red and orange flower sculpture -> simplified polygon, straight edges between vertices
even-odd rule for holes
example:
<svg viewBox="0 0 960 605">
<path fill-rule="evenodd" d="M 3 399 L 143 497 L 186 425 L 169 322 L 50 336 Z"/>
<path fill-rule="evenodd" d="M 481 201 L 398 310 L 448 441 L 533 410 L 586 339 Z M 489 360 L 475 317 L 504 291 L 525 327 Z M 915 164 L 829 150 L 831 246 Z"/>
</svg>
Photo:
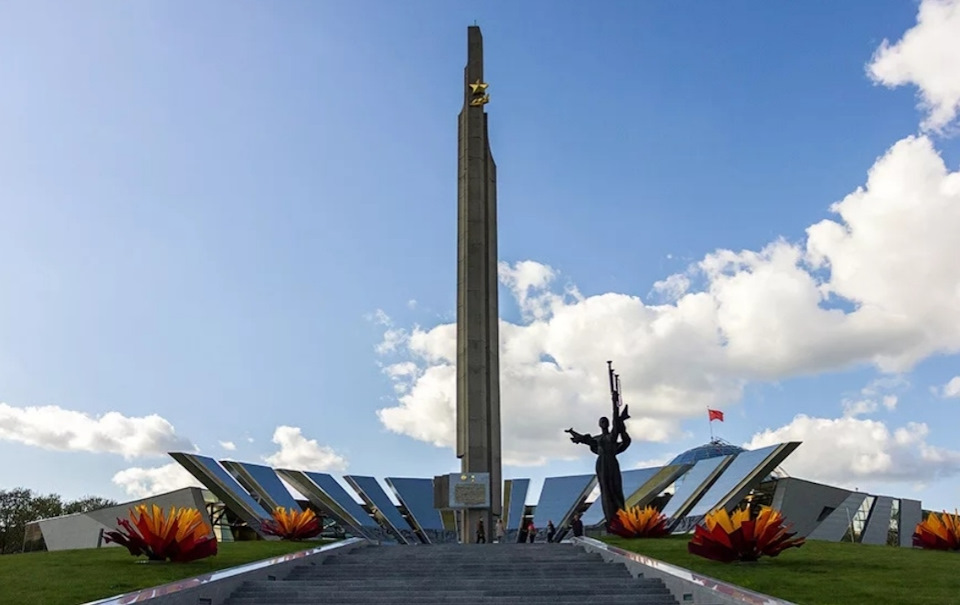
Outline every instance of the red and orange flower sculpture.
<svg viewBox="0 0 960 605">
<path fill-rule="evenodd" d="M 173 562 L 184 562 L 196 560 L 217 554 L 217 541 L 210 527 L 197 509 L 171 507 L 169 514 L 165 516 L 162 509 L 156 504 L 149 508 L 145 505 L 139 505 L 130 509 L 130 520 L 122 519 L 117 520 L 122 529 L 104 533 L 105 541 L 119 544 L 127 548 L 131 555 L 136 556 L 146 555 L 150 560 L 162 561 L 168 559 Z"/>
<path fill-rule="evenodd" d="M 272 519 L 264 521 L 261 526 L 264 533 L 277 536 L 286 540 L 304 540 L 315 537 L 321 533 L 322 527 L 320 520 L 312 510 L 288 510 L 283 507 L 277 507 L 272 514 Z"/>
<path fill-rule="evenodd" d="M 913 537 L 913 545 L 925 549 L 948 550 L 960 550 L 960 514 L 951 514 L 944 512 L 942 514 L 930 513 L 927 518 L 917 525 Z"/>
<path fill-rule="evenodd" d="M 667 534 L 666 517 L 655 508 L 651 506 L 643 508 L 636 506 L 629 509 L 622 509 L 618 511 L 617 516 L 610 524 L 608 528 L 609 532 L 625 538 L 644 538 L 661 537 Z"/>
<path fill-rule="evenodd" d="M 749 508 L 745 507 L 730 514 L 722 508 L 707 515 L 703 525 L 698 525 L 688 547 L 689 552 L 703 557 L 723 562 L 742 561 L 756 561 L 763 555 L 774 557 L 787 548 L 800 547 L 805 543 L 805 538 L 792 538 L 796 534 L 788 532 L 791 526 L 784 526 L 784 520 L 781 513 L 765 506 L 760 511 L 756 519 L 751 519 Z"/>
</svg>

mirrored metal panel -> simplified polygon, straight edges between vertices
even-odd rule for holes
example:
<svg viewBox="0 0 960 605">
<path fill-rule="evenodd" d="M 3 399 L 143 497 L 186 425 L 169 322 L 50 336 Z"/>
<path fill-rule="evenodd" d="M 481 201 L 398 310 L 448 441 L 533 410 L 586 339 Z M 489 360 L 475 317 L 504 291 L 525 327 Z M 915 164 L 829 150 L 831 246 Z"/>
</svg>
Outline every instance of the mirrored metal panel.
<svg viewBox="0 0 960 605">
<path fill-rule="evenodd" d="M 328 474 L 279 469 L 278 473 L 306 497 L 325 514 L 338 521 L 341 526 L 352 534 L 380 542 L 396 542 L 395 538 L 389 534 L 367 513 L 335 478 Z"/>
<path fill-rule="evenodd" d="M 537 539 L 546 539 L 546 530 L 548 521 L 552 521 L 558 533 L 557 540 L 569 526 L 574 511 L 580 508 L 598 482 L 595 474 L 561 477 L 553 477 L 545 479 L 538 503 L 534 513 L 534 524 L 537 530 Z"/>
<path fill-rule="evenodd" d="M 623 491 L 625 495 L 630 495 L 638 490 L 645 484 L 659 471 L 661 467 L 654 467 L 652 468 L 638 469 L 625 471 L 621 472 Z M 581 520 L 585 527 L 592 527 L 601 524 L 605 522 L 601 499 L 598 497 L 582 515 Z"/>
<path fill-rule="evenodd" d="M 457 537 L 455 532 L 448 532 L 445 527 L 439 510 L 433 507 L 433 480 L 424 478 L 386 478 L 385 482 L 406 510 L 412 523 L 427 543 L 455 542 Z"/>
<path fill-rule="evenodd" d="M 679 464 L 662 467 L 653 476 L 633 493 L 625 492 L 625 507 L 630 508 L 637 506 L 644 507 L 648 505 L 674 483 L 694 465 L 691 464 Z"/>
<path fill-rule="evenodd" d="M 882 496 L 878 497 L 869 515 L 862 533 L 860 542 L 864 544 L 883 545 L 887 544 L 888 536 L 891 524 L 891 511 L 893 503 L 893 498 Z"/>
<path fill-rule="evenodd" d="M 859 492 L 852 493 L 806 537 L 810 540 L 822 540 L 836 542 L 840 541 L 845 535 L 852 530 L 854 518 L 869 494 Z"/>
<path fill-rule="evenodd" d="M 509 500 L 504 503 L 504 508 L 507 512 L 506 519 L 504 519 L 505 530 L 510 530 L 519 531 L 524 511 L 526 498 L 528 493 L 530 483 L 530 479 L 514 479 L 506 480 L 505 493 L 509 493 Z"/>
<path fill-rule="evenodd" d="M 373 511 L 375 515 L 385 528 L 394 533 L 400 542 L 408 544 L 417 544 L 421 542 L 415 533 L 374 477 L 349 475 L 343 477 Z"/>
<path fill-rule="evenodd" d="M 681 519 L 727 466 L 731 462 L 732 456 L 722 456 L 698 461 L 689 471 L 680 478 L 675 493 L 661 512 L 669 519 Z"/>
<path fill-rule="evenodd" d="M 272 468 L 267 466 L 233 461 L 221 461 L 221 465 L 234 476 L 241 485 L 258 498 L 265 508 L 272 510 L 281 507 L 291 510 L 301 510 L 300 506 Z"/>
<path fill-rule="evenodd" d="M 918 523 L 922 521 L 922 509 L 921 502 L 917 500 L 905 499 L 901 499 L 899 513 L 899 541 L 901 547 L 912 547 L 912 536 Z"/>
<path fill-rule="evenodd" d="M 739 453 L 722 474 L 689 512 L 689 516 L 700 516 L 722 507 L 730 512 L 741 502 L 743 498 L 777 467 L 800 443 L 792 442 Z"/>
<path fill-rule="evenodd" d="M 279 539 L 275 537 L 263 534 L 261 527 L 262 520 L 271 517 L 270 513 L 263 507 L 225 470 L 214 459 L 200 455 L 178 452 L 174 452 L 169 454 L 208 489 L 220 499 L 226 507 L 246 523 L 252 529 L 266 539 Z"/>
</svg>

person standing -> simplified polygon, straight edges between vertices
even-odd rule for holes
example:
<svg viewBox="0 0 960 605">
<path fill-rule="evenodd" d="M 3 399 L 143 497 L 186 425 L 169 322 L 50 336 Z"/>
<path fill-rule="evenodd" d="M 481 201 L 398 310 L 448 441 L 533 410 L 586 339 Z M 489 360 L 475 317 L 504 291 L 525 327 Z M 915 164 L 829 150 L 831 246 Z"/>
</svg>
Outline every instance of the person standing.
<svg viewBox="0 0 960 605">
<path fill-rule="evenodd" d="M 482 518 L 478 522 L 476 533 L 476 543 L 480 544 L 481 543 L 486 543 L 485 534 L 485 530 Z"/>
<path fill-rule="evenodd" d="M 533 544 L 535 541 L 536 533 L 536 529 L 532 519 L 527 526 L 528 542 Z"/>
<path fill-rule="evenodd" d="M 574 537 L 583 537 L 583 524 L 580 515 L 576 515 L 572 523 L 572 529 Z"/>
<path fill-rule="evenodd" d="M 495 529 L 495 535 L 497 543 L 504 543 L 505 530 L 503 522 L 501 518 L 498 518 L 496 522 Z"/>
<path fill-rule="evenodd" d="M 556 529 L 554 525 L 550 519 L 547 526 L 547 542 L 550 543 L 554 542 L 554 540 L 556 533 Z"/>
</svg>

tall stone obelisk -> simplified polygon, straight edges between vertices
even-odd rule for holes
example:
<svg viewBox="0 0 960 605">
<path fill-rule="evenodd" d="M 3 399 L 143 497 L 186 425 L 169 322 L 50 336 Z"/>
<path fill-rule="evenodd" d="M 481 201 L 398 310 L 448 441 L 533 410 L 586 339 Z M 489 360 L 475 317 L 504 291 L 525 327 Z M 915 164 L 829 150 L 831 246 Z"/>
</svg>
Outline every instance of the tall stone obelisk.
<svg viewBox="0 0 960 605">
<path fill-rule="evenodd" d="M 498 274 L 496 167 L 490 150 L 485 106 L 490 99 L 483 73 L 483 43 L 480 28 L 472 25 L 468 29 L 468 56 L 464 74 L 464 104 L 459 116 L 457 353 L 457 455 L 461 460 L 461 473 L 490 473 L 491 509 L 467 509 L 461 517 L 461 536 L 464 542 L 475 542 L 478 522 L 483 519 L 487 540 L 493 535 L 495 518 L 501 514 L 502 500 L 501 443 L 499 371 Z"/>
</svg>

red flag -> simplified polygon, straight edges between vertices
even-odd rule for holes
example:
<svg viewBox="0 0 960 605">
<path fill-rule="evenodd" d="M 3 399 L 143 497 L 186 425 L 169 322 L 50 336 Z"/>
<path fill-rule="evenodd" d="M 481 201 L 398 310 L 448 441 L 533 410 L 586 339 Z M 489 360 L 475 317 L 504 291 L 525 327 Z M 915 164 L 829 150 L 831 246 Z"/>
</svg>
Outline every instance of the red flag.
<svg viewBox="0 0 960 605">
<path fill-rule="evenodd" d="M 714 420 L 718 420 L 722 422 L 724 421 L 724 415 L 722 411 L 714 410 L 708 408 L 708 414 L 710 423 Z"/>
</svg>

